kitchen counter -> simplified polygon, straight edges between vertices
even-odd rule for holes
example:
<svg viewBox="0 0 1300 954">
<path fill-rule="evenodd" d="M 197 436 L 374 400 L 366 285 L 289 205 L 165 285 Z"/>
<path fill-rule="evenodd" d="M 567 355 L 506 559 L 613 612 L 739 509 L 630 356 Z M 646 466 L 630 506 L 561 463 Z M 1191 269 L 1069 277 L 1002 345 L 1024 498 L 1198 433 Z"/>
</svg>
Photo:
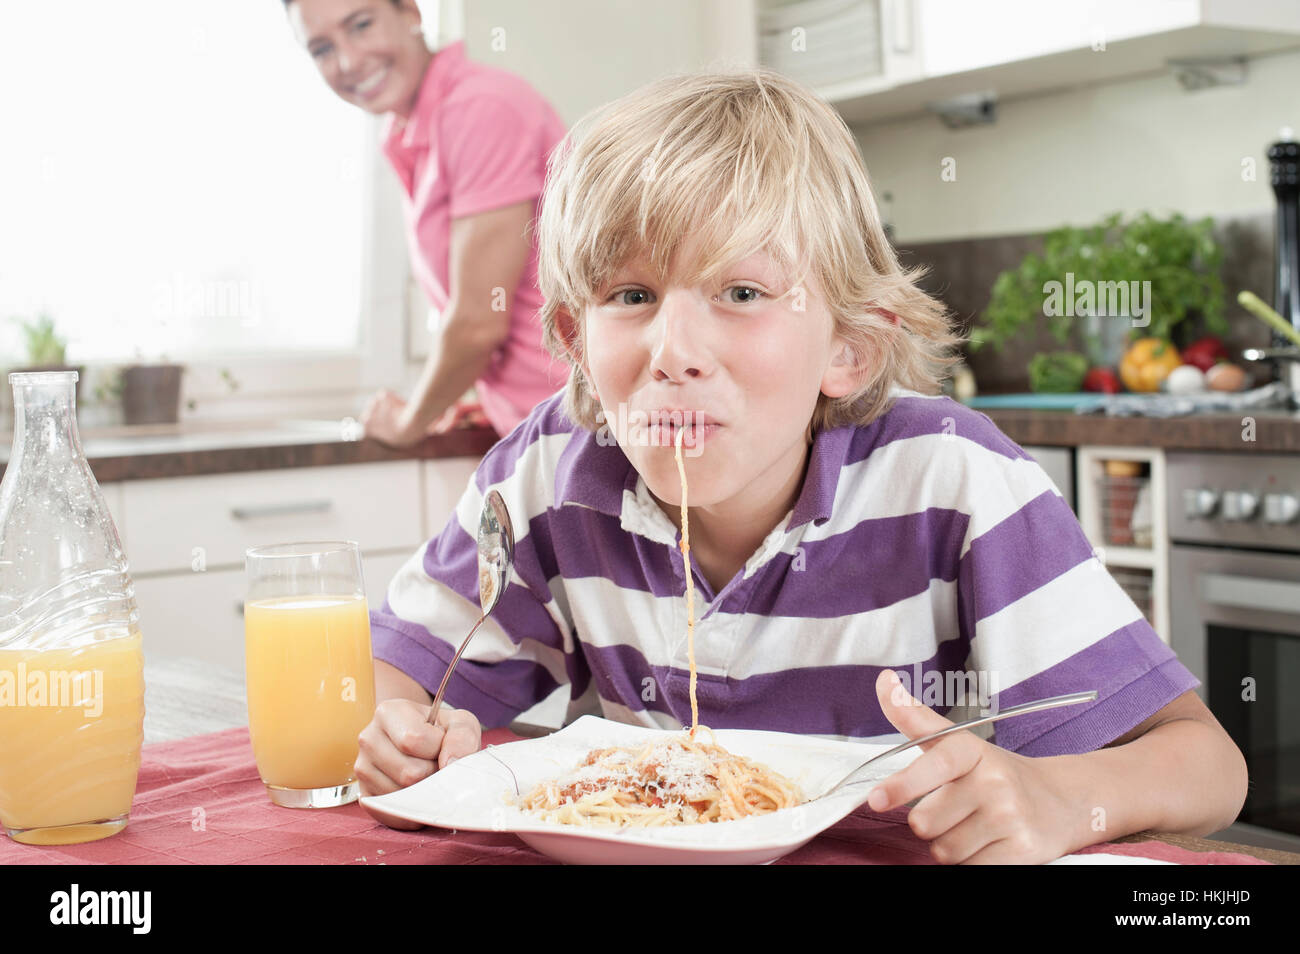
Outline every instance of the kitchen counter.
<svg viewBox="0 0 1300 954">
<path fill-rule="evenodd" d="M 1300 412 L 1281 410 L 1254 410 L 1238 413 L 1206 413 L 1170 418 L 1118 417 L 1050 410 L 991 409 L 984 411 L 1005 434 L 1020 445 L 1076 447 L 1086 445 L 1105 445 L 1159 447 L 1171 450 L 1271 453 L 1300 452 Z M 1243 420 L 1246 416 L 1255 420 L 1253 439 L 1246 438 Z"/>
<path fill-rule="evenodd" d="M 476 426 L 430 436 L 412 448 L 394 449 L 372 440 L 358 439 L 354 421 L 289 421 L 263 425 L 243 423 L 162 425 L 89 431 L 82 435 L 82 445 L 98 482 L 173 477 L 400 460 L 482 456 L 498 440 L 494 431 Z M 7 461 L 12 442 L 12 435 L 0 434 L 0 475 Z"/>
<path fill-rule="evenodd" d="M 303 420 L 261 425 L 239 423 L 167 425 L 87 431 L 81 442 L 98 481 L 102 482 L 388 461 L 482 456 L 498 439 L 491 429 L 474 427 L 431 436 L 411 448 L 393 449 L 372 440 L 356 439 L 353 422 Z M 1086 445 L 1143 446 L 1179 450 L 1261 453 L 1300 453 L 1300 411 L 1257 410 L 1244 414 L 1210 413 L 1171 418 L 1112 417 L 1051 410 L 989 409 L 985 412 L 1001 430 L 1020 445 L 1074 447 Z M 0 475 L 8 459 L 12 436 L 0 433 Z M 1253 440 L 1243 438 L 1245 416 L 1255 419 Z"/>
</svg>

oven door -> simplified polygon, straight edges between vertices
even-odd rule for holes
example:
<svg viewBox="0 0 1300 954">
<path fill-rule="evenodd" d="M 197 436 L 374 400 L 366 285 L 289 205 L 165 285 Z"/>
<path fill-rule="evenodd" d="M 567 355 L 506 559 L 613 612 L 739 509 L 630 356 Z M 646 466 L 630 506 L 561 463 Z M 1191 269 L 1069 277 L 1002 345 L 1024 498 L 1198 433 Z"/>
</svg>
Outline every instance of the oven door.
<svg viewBox="0 0 1300 954">
<path fill-rule="evenodd" d="M 1300 852 L 1300 694 L 1294 690 L 1300 682 L 1300 556 L 1257 553 L 1176 544 L 1170 553 L 1171 645 L 1181 661 L 1201 680 L 1200 696 L 1246 756 L 1250 778 L 1248 797 L 1238 821 L 1221 838 Z"/>
</svg>

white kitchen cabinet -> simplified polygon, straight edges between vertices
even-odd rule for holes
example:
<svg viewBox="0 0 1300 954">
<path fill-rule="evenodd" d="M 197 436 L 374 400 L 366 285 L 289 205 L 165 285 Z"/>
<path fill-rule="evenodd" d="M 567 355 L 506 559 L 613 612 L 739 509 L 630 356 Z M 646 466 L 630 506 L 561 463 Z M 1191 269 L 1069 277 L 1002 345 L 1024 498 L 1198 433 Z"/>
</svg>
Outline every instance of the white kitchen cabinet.
<svg viewBox="0 0 1300 954">
<path fill-rule="evenodd" d="M 758 0 L 754 28 L 761 42 L 777 17 L 785 30 L 805 29 L 810 67 L 804 70 L 790 55 L 760 57 L 761 61 L 810 84 L 851 123 L 861 124 L 920 114 L 930 105 L 960 96 L 992 92 L 1001 100 L 1170 69 L 1170 62 L 1246 59 L 1300 47 L 1300 4 L 1292 0 L 1169 0 L 1141 3 L 1122 0 L 870 0 Z M 835 64 L 842 55 L 844 38 L 814 28 L 824 16 L 853 17 L 853 13 L 879 18 L 880 56 L 861 52 L 862 70 L 855 78 L 818 82 L 819 59 Z"/>
<path fill-rule="evenodd" d="M 242 611 L 247 579 L 243 570 L 228 569 L 149 576 L 133 575 L 146 659 L 190 658 L 241 673 L 244 667 Z"/>
<path fill-rule="evenodd" d="M 422 543 L 444 526 L 480 459 L 468 457 L 274 470 L 121 482 L 103 485 L 104 495 L 123 541 L 133 576 L 147 653 L 155 658 L 191 658 L 243 672 L 242 607 L 246 589 L 244 550 L 252 545 L 295 541 L 353 539 L 361 545 L 365 592 L 371 607 L 382 607 L 388 583 Z"/>
<path fill-rule="evenodd" d="M 243 604 L 246 593 L 246 576 L 243 568 L 150 575 L 138 575 L 133 578 L 146 656 L 151 659 L 194 659 L 243 674 L 244 668 Z M 368 605 L 373 608 L 382 608 L 387 585 L 399 568 L 420 547 L 418 542 L 403 551 L 362 555 L 363 579 Z"/>
<path fill-rule="evenodd" d="M 427 539 L 440 533 L 456 506 L 480 462 L 480 458 L 441 458 L 422 462 L 423 471 L 424 519 L 422 536 Z"/>
<path fill-rule="evenodd" d="M 916 37 L 917 0 L 759 0 L 757 10 L 759 62 L 811 86 L 831 101 L 875 93 L 921 77 L 922 68 L 921 50 Z"/>
<path fill-rule="evenodd" d="M 1076 484 L 1079 520 L 1100 561 L 1141 608 L 1162 640 L 1170 642 L 1169 594 L 1169 536 L 1166 506 L 1165 454 L 1160 448 L 1086 446 L 1076 449 Z M 1128 475 L 1108 473 L 1107 462 L 1128 463 L 1144 469 L 1142 474 Z"/>
<path fill-rule="evenodd" d="M 423 536 L 419 461 L 401 461 L 314 468 L 300 468 L 123 482 L 124 543 L 135 573 L 178 572 L 243 566 L 245 550 L 250 546 L 304 540 L 356 540 L 364 553 L 412 545 Z"/>
</svg>

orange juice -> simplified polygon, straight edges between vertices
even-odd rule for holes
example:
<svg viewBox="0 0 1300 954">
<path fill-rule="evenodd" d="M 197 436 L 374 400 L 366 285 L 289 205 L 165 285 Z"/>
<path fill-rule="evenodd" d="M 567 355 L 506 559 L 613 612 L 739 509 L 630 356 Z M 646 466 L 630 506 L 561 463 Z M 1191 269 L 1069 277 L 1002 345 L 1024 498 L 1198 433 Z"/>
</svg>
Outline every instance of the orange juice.
<svg viewBox="0 0 1300 954">
<path fill-rule="evenodd" d="M 344 785 L 355 779 L 353 767 L 359 753 L 358 736 L 374 715 L 375 698 L 368 612 L 364 596 L 294 596 L 247 602 L 245 608 L 247 696 L 251 739 L 260 776 L 267 785 L 296 790 L 308 790 Z"/>
<path fill-rule="evenodd" d="M 136 786 L 143 732 L 144 700 L 143 659 L 140 633 L 135 633 L 70 649 L 0 651 L 0 820 L 15 840 L 31 844 L 65 844 L 105 838 L 124 828 Z"/>
</svg>

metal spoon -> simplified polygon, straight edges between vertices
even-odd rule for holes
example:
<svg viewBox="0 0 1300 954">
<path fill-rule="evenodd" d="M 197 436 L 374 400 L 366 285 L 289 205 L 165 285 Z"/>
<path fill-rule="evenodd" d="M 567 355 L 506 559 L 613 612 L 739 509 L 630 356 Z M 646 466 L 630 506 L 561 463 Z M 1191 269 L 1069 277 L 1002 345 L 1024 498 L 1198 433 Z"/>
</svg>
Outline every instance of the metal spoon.
<svg viewBox="0 0 1300 954">
<path fill-rule="evenodd" d="M 826 797 L 845 785 L 856 774 L 872 762 L 889 757 L 911 748 L 961 730 L 995 722 L 1014 716 L 1095 700 L 1098 694 L 1095 690 L 1052 697 L 1019 705 L 988 716 L 967 720 L 930 734 L 910 740 L 871 757 L 852 770 L 837 783 L 810 801 Z"/>
<path fill-rule="evenodd" d="M 449 679 L 466 648 L 478 629 L 500 600 L 508 584 L 513 564 L 514 538 L 511 520 L 503 498 L 494 489 L 486 497 L 480 517 L 480 523 L 477 535 L 477 551 L 479 596 L 482 613 L 461 645 L 446 671 L 434 698 L 428 719 L 429 724 L 435 725 Z"/>
</svg>

